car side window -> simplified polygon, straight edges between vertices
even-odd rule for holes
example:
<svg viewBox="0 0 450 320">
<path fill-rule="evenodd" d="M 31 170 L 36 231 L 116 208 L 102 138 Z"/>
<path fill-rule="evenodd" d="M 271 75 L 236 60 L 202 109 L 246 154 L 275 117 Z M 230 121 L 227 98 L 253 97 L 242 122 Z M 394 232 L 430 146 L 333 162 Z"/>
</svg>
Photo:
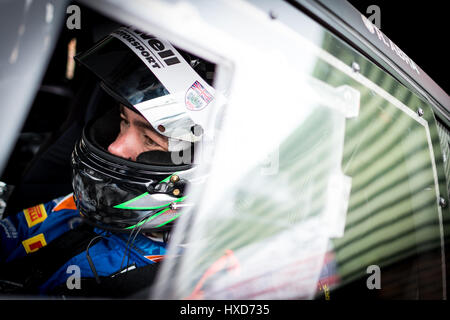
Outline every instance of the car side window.
<svg viewBox="0 0 450 320">
<path fill-rule="evenodd" d="M 209 190 L 224 190 L 220 194 L 208 193 L 207 209 L 196 214 L 190 223 L 182 224 L 176 231 L 180 235 L 179 242 L 192 241 L 193 246 L 185 248 L 186 255 L 178 259 L 166 259 L 167 272 L 160 278 L 159 297 L 229 299 L 300 298 L 335 299 L 353 297 L 408 299 L 433 299 L 445 297 L 446 266 L 445 259 L 448 209 L 438 203 L 447 188 L 436 122 L 431 107 L 390 75 L 308 17 L 300 14 L 292 27 L 298 35 L 285 57 L 290 68 L 296 71 L 295 88 L 301 95 L 286 89 L 275 108 L 266 108 L 259 112 L 256 123 L 247 124 L 246 135 L 254 137 L 255 145 L 247 144 L 247 150 L 239 149 L 240 168 L 231 175 L 227 165 L 211 172 Z M 224 130 L 224 140 L 248 141 L 252 139 Z M 235 161 L 235 154 L 221 154 L 223 163 Z M 251 106 L 240 110 L 242 118 L 251 118 Z M 290 89 L 293 77 L 283 83 Z M 272 135 L 265 133 L 268 127 Z"/>
</svg>

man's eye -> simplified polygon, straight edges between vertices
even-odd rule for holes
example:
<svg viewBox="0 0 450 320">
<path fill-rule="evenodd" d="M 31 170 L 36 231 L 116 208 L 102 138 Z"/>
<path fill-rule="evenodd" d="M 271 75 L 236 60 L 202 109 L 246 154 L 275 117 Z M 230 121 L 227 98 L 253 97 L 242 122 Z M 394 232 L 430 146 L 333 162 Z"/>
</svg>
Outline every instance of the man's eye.
<svg viewBox="0 0 450 320">
<path fill-rule="evenodd" d="M 145 140 L 147 144 L 153 146 L 157 145 L 157 143 L 156 143 L 149 137 L 145 135 L 144 136 Z"/>
<path fill-rule="evenodd" d="M 123 118 L 121 118 L 121 124 L 129 125 L 129 121 L 127 119 Z"/>
</svg>

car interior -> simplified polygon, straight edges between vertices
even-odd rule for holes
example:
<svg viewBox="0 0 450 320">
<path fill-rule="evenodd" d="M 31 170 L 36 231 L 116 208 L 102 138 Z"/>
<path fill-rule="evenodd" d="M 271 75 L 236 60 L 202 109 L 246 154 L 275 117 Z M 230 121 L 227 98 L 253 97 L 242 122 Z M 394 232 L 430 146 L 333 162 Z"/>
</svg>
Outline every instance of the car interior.
<svg viewBox="0 0 450 320">
<path fill-rule="evenodd" d="M 95 77 L 74 62 L 73 56 L 84 51 L 122 25 L 85 6 L 77 3 L 82 13 L 81 27 L 77 29 L 62 28 L 52 56 L 33 103 L 0 179 L 8 186 L 2 196 L 6 204 L 3 214 L 3 218 L 32 206 L 49 201 L 72 192 L 71 169 L 70 157 L 74 146 L 79 138 L 86 123 L 103 113 L 115 103 L 111 96 L 106 94 Z M 212 83 L 214 71 L 214 64 L 200 64 L 196 71 L 200 73 L 207 82 Z M 179 49 L 182 55 L 192 64 L 198 64 L 198 58 Z"/>
</svg>

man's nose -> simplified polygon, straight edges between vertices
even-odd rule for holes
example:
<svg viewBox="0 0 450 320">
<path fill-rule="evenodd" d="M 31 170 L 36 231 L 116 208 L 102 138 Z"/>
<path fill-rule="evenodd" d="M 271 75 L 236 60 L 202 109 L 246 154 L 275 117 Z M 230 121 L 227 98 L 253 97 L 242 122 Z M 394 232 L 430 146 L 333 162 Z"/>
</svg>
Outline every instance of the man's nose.
<svg viewBox="0 0 450 320">
<path fill-rule="evenodd" d="M 126 133 L 119 134 L 115 141 L 110 144 L 108 148 L 108 152 L 112 154 L 123 158 L 128 159 L 135 161 L 138 154 L 137 149 L 136 137 L 132 133 L 128 132 Z"/>
</svg>

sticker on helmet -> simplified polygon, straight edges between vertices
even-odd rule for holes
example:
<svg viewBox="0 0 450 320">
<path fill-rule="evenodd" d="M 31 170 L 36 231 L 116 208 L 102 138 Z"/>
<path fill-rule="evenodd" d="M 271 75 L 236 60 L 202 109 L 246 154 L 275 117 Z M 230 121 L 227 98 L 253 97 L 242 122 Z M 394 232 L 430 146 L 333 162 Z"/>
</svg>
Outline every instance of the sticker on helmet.
<svg viewBox="0 0 450 320">
<path fill-rule="evenodd" d="M 191 86 L 186 93 L 185 100 L 185 104 L 188 109 L 194 111 L 198 111 L 204 108 L 213 100 L 213 96 L 205 89 L 199 81 L 195 81 Z"/>
</svg>

